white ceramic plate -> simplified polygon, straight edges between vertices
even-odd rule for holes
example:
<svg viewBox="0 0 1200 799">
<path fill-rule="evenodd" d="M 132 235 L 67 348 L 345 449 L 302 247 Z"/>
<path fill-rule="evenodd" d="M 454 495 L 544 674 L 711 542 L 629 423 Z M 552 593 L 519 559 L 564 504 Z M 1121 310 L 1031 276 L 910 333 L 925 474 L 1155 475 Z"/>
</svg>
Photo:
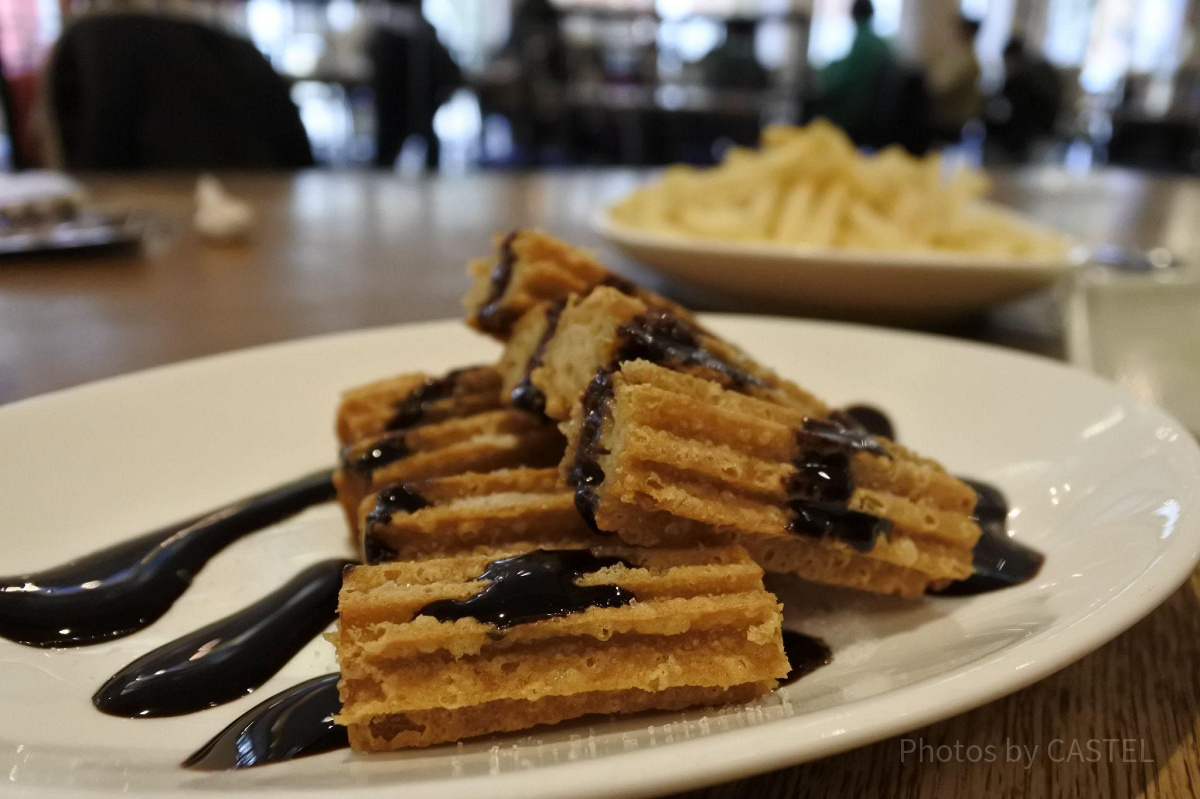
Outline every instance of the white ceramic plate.
<svg viewBox="0 0 1200 799">
<path fill-rule="evenodd" d="M 623 225 L 603 212 L 594 223 L 597 232 L 632 258 L 673 278 L 710 290 L 767 303 L 780 310 L 812 311 L 845 317 L 927 322 L 968 314 L 1046 286 L 1068 275 L 1086 259 L 1082 246 L 1072 245 L 1067 258 L 1038 260 L 951 253 L 885 253 L 828 248 L 790 247 L 771 243 L 725 242 L 650 232 Z M 1012 214 L 1024 226 L 1037 227 L 1034 223 Z"/>
<path fill-rule="evenodd" d="M 1047 564 L 1034 582 L 989 595 L 908 602 L 770 582 L 790 606 L 788 625 L 825 637 L 836 651 L 833 664 L 752 706 L 590 721 L 422 751 L 367 757 L 340 752 L 234 773 L 199 773 L 178 768 L 181 760 L 243 711 L 285 687 L 334 668 L 330 646 L 317 639 L 253 696 L 182 718 L 127 720 L 102 715 L 90 707 L 89 695 L 113 671 L 153 647 L 263 596 L 311 561 L 345 551 L 343 524 L 334 505 L 322 506 L 235 543 L 208 563 L 191 588 L 161 620 L 134 636 L 90 648 L 48 652 L 0 641 L 0 772 L 6 792 L 31 796 L 204 794 L 249 795 L 534 797 L 640 795 L 712 783 L 839 752 L 969 709 L 1040 679 L 1107 641 L 1156 606 L 1186 578 L 1200 553 L 1200 449 L 1173 419 L 1102 381 L 1055 363 L 971 344 L 857 327 L 756 318 L 713 317 L 712 326 L 837 404 L 870 398 L 891 412 L 903 441 L 965 473 L 999 484 L 1012 500 L 1011 530 L 1047 553 Z M 0 549 L 5 573 L 35 570 L 325 466 L 333 460 L 331 418 L 339 389 L 391 373 L 417 369 L 436 371 L 495 357 L 496 347 L 452 322 L 345 334 L 250 350 L 136 374 L 0 408 Z"/>
</svg>

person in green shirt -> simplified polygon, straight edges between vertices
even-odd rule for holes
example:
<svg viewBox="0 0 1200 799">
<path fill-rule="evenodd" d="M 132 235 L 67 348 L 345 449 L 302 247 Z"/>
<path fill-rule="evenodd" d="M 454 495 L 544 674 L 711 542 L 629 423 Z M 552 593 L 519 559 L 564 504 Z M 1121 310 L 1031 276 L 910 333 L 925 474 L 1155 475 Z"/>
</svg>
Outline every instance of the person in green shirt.
<svg viewBox="0 0 1200 799">
<path fill-rule="evenodd" d="M 872 112 L 888 70 L 895 68 L 895 60 L 891 47 L 872 30 L 874 7 L 870 0 L 854 0 L 850 11 L 856 30 L 851 48 L 844 57 L 827 65 L 816 77 L 817 96 L 814 103 L 815 115 L 823 116 L 844 129 L 851 138 L 858 141 L 865 135 L 870 125 Z"/>
</svg>

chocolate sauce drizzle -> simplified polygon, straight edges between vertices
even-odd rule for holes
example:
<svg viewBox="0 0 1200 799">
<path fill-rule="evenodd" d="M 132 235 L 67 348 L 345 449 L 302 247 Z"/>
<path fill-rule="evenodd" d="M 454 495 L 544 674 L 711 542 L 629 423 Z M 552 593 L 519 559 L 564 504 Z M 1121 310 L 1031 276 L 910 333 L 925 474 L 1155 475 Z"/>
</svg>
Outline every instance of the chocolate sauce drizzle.
<svg viewBox="0 0 1200 799">
<path fill-rule="evenodd" d="M 337 685 L 340 675 L 335 673 L 311 679 L 276 694 L 241 716 L 182 763 L 185 768 L 213 771 L 227 771 L 279 762 L 349 747 L 347 730 L 331 719 L 341 708 Z"/>
<path fill-rule="evenodd" d="M 519 316 L 514 310 L 503 306 L 501 300 L 511 281 L 515 257 L 513 244 L 519 231 L 513 230 L 502 241 L 498 258 L 490 273 L 490 288 L 488 296 L 476 314 L 476 322 L 479 328 L 485 332 L 502 337 L 508 335 Z"/>
<path fill-rule="evenodd" d="M 327 470 L 195 518 L 118 544 L 45 571 L 0 579 L 0 636 L 27 645 L 43 647 L 73 647 L 98 643 L 134 633 L 160 618 L 190 584 L 193 577 L 213 555 L 237 539 L 296 514 L 310 506 L 333 499 L 335 492 Z"/>
<path fill-rule="evenodd" d="M 112 676 L 93 696 L 93 705 L 103 713 L 131 718 L 172 716 L 190 713 L 237 699 L 261 685 L 336 618 L 338 595 L 347 561 L 334 558 L 310 566 L 271 594 L 239 611 L 149 652 Z"/>
<path fill-rule="evenodd" d="M 959 477 L 975 490 L 978 499 L 972 516 L 982 530 L 981 538 L 973 551 L 973 575 L 965 580 L 955 581 L 943 589 L 931 593 L 949 596 L 963 596 L 988 592 L 1023 583 L 1035 577 L 1044 562 L 1043 554 L 1012 539 L 1007 533 L 1008 502 L 1002 492 L 996 487 L 980 481 Z M 889 417 L 882 411 L 871 406 L 854 405 L 833 413 L 830 417 L 844 425 L 877 436 L 895 440 L 895 429 Z"/>
<path fill-rule="evenodd" d="M 411 513 L 429 506 L 428 501 L 414 490 L 408 483 L 392 483 L 382 489 L 377 493 L 375 506 L 367 517 L 368 526 L 386 525 L 394 514 L 401 511 Z"/>
<path fill-rule="evenodd" d="M 619 275 L 610 273 L 601 281 L 600 285 L 606 286 L 614 289 L 624 295 L 637 297 L 643 294 L 639 286 L 633 282 Z"/>
<path fill-rule="evenodd" d="M 495 561 L 476 579 L 490 582 L 481 592 L 463 600 L 438 600 L 424 607 L 416 614 L 432 617 L 440 621 L 453 621 L 464 618 L 473 618 L 493 625 L 502 630 L 512 626 L 580 612 L 594 607 L 611 608 L 627 605 L 636 598 L 630 591 L 614 585 L 578 586 L 575 581 L 583 575 L 626 562 L 617 557 L 599 557 L 586 550 L 539 550 L 526 554 Z"/>
<path fill-rule="evenodd" d="M 528 359 L 522 380 L 514 387 L 510 394 L 510 401 L 514 407 L 536 414 L 545 414 L 545 394 L 531 383 L 532 372 L 541 366 L 546 348 L 554 335 L 566 301 L 561 300 L 548 306 L 545 312 L 545 328 L 535 348 Z"/>
<path fill-rule="evenodd" d="M 1009 537 L 1006 530 L 1008 503 L 1002 492 L 990 484 L 964 478 L 959 478 L 975 489 L 978 498 L 973 517 L 982 529 L 982 535 L 973 552 L 973 575 L 967 579 L 953 582 L 946 587 L 933 593 L 950 596 L 965 596 L 994 591 L 1034 579 L 1044 562 L 1044 555 L 1029 547 L 1021 544 Z"/>
<path fill-rule="evenodd" d="M 793 682 L 832 662 L 832 652 L 828 646 L 818 638 L 795 631 L 785 629 L 782 634 L 784 651 L 790 666 L 790 672 L 780 683 L 785 685 Z"/>
<path fill-rule="evenodd" d="M 698 366 L 719 374 L 731 389 L 742 390 L 747 387 L 768 388 L 769 382 L 732 364 L 709 350 L 703 345 L 699 331 L 693 326 L 662 309 L 649 309 L 618 329 L 618 337 L 621 343 L 611 368 L 615 369 L 623 361 L 642 359 L 658 364 L 668 364 L 676 366 Z"/>
<path fill-rule="evenodd" d="M 599 463 L 599 457 L 604 453 L 600 444 L 602 428 L 614 390 L 612 375 L 608 369 L 600 369 L 586 389 L 581 399 L 583 418 L 576 453 L 575 462 L 568 476 L 569 482 L 575 486 L 574 502 L 578 512 L 593 531 L 601 532 L 596 524 L 595 513 L 598 503 L 596 491 L 605 478 Z"/>
<path fill-rule="evenodd" d="M 799 454 L 795 462 L 796 471 L 789 480 L 788 493 L 792 517 L 788 525 L 790 532 L 817 537 L 831 537 L 844 542 L 861 552 L 869 552 L 875 545 L 877 538 L 890 532 L 892 525 L 889 520 L 849 509 L 846 505 L 854 490 L 850 466 L 852 455 L 861 452 L 887 457 L 888 453 L 872 436 L 856 426 L 851 427 L 835 419 L 806 418 L 803 425 L 796 433 Z"/>
<path fill-rule="evenodd" d="M 601 532 L 595 523 L 595 512 L 598 502 L 596 491 L 605 478 L 597 459 L 604 453 L 600 443 L 602 428 L 614 390 L 612 374 L 624 361 L 643 359 L 658 364 L 670 364 L 676 366 L 698 366 L 717 373 L 732 390 L 743 390 L 748 387 L 769 388 L 768 382 L 729 363 L 704 347 L 698 329 L 664 310 L 652 309 L 639 315 L 618 329 L 619 346 L 611 363 L 599 369 L 582 396 L 583 423 L 573 466 L 568 476 L 569 482 L 575 486 L 575 505 L 580 514 L 594 531 Z"/>
<path fill-rule="evenodd" d="M 366 444 L 353 445 L 344 450 L 342 459 L 344 468 L 363 478 L 368 478 L 378 469 L 407 457 L 411 452 L 407 442 L 407 433 L 403 431 L 393 431 Z"/>
<path fill-rule="evenodd" d="M 896 441 L 895 427 L 886 413 L 879 409 L 868 405 L 852 405 L 845 408 L 833 411 L 829 417 L 848 427 L 856 428 L 876 437 L 880 437 Z"/>
<path fill-rule="evenodd" d="M 395 413 L 384 426 L 385 431 L 393 431 L 405 429 L 414 426 L 423 420 L 433 403 L 449 398 L 455 391 L 460 377 L 464 370 L 454 370 L 439 378 L 431 378 L 404 398 L 395 404 Z"/>
<path fill-rule="evenodd" d="M 380 490 L 376 496 L 376 504 L 367 517 L 366 524 L 363 531 L 362 546 L 364 562 L 370 565 L 397 560 L 398 552 L 379 537 L 378 528 L 387 525 L 394 514 L 401 511 L 411 513 L 429 506 L 429 502 L 407 483 L 393 483 Z"/>
</svg>

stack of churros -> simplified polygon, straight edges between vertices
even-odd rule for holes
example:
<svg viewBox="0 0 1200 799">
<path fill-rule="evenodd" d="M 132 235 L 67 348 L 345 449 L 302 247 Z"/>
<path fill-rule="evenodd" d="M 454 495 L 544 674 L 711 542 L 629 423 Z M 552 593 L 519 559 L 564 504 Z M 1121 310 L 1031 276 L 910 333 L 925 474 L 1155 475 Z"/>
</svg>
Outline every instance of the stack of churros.
<svg viewBox="0 0 1200 799">
<path fill-rule="evenodd" d="M 468 324 L 506 344 L 499 364 L 456 370 L 442 377 L 405 374 L 346 392 L 336 424 L 343 451 L 334 482 L 365 564 L 348 571 L 341 594 L 339 630 L 331 635 L 342 668 L 340 716 L 355 749 L 369 751 L 425 746 L 584 716 L 746 701 L 770 691 L 789 670 L 782 646 L 782 608 L 762 584 L 764 570 L 867 591 L 911 596 L 970 575 L 979 528 L 972 518 L 976 493 L 936 464 L 868 431 L 704 328 L 684 308 L 609 273 L 590 255 L 541 233 L 521 230 L 499 239 L 495 256 L 471 262 L 473 285 L 466 298 Z"/>
</svg>

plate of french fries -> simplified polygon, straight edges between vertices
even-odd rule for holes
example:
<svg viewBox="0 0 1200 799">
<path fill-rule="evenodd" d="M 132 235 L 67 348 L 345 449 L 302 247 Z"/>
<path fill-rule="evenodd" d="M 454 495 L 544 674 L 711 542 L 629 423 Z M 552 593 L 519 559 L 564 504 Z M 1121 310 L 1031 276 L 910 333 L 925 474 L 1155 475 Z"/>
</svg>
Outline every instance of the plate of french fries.
<svg viewBox="0 0 1200 799">
<path fill-rule="evenodd" d="M 731 148 L 720 164 L 710 168 L 671 166 L 658 179 L 632 191 L 605 210 L 596 224 L 601 234 L 632 257 L 661 272 L 703 287 L 783 306 L 857 316 L 900 317 L 943 317 L 975 311 L 1046 285 L 1069 273 L 1083 261 L 1083 248 L 1067 236 L 984 199 L 991 185 L 985 173 L 969 168 L 948 169 L 938 154 L 916 157 L 895 146 L 866 156 L 834 125 L 820 119 L 804 127 L 774 126 L 765 129 L 758 149 Z"/>
</svg>

